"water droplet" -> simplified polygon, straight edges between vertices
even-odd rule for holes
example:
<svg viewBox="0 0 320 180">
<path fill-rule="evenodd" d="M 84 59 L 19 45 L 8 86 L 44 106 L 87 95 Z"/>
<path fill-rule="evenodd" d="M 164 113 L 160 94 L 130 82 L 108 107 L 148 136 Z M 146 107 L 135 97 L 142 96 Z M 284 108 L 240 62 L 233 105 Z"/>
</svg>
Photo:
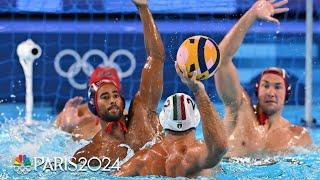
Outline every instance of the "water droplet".
<svg viewBox="0 0 320 180">
<path fill-rule="evenodd" d="M 278 30 L 277 29 L 276 34 L 279 34 L 280 32 L 280 30 Z"/>
<path fill-rule="evenodd" d="M 11 98 L 15 98 L 16 96 L 13 94 L 10 95 Z"/>
</svg>

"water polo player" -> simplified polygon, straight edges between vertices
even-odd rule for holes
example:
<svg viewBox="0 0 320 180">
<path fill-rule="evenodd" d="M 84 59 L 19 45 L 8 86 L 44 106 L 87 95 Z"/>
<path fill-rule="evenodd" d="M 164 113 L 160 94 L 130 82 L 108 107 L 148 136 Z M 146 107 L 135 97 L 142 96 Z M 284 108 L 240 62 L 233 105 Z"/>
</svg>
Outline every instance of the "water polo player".
<svg viewBox="0 0 320 180">
<path fill-rule="evenodd" d="M 89 106 L 91 111 L 99 118 L 101 126 L 101 130 L 96 134 L 91 143 L 77 151 L 74 156 L 77 162 L 81 156 L 88 159 L 92 157 L 109 157 L 113 162 L 118 157 L 121 159 L 125 157 L 127 149 L 119 146 L 123 144 L 130 146 L 135 152 L 147 143 L 161 136 L 162 130 L 156 110 L 162 94 L 163 84 L 163 75 L 164 49 L 162 41 L 153 19 L 152 15 L 148 8 L 146 0 L 133 0 L 139 11 L 141 19 L 143 23 L 144 31 L 144 37 L 147 53 L 147 60 L 142 72 L 140 86 L 138 91 L 132 100 L 129 108 L 129 112 L 128 116 L 124 116 L 123 112 L 125 105 L 124 99 L 121 95 L 121 85 L 116 72 L 113 68 L 97 68 L 90 78 L 89 96 L 90 100 Z"/>
<path fill-rule="evenodd" d="M 279 21 L 271 16 L 288 11 L 288 8 L 281 8 L 288 2 L 285 0 L 277 2 L 273 0 L 268 1 L 264 0 L 259 0 L 247 11 L 225 37 L 219 45 L 221 56 L 221 64 L 215 75 L 215 82 L 218 93 L 225 106 L 225 112 L 224 123 L 228 132 L 230 150 L 227 156 L 241 156 L 261 152 L 272 152 L 287 151 L 288 148 L 294 146 L 305 146 L 311 144 L 312 141 L 306 129 L 292 124 L 281 115 L 286 100 L 289 96 L 290 86 L 287 74 L 283 69 L 277 68 L 268 68 L 262 72 L 256 87 L 258 102 L 256 108 L 253 108 L 250 98 L 240 84 L 236 69 L 232 61 L 232 58 L 239 47 L 251 25 L 258 19 L 279 23 Z"/>
<path fill-rule="evenodd" d="M 163 140 L 149 148 L 138 152 L 128 161 L 113 175 L 120 176 L 134 176 L 157 175 L 175 177 L 181 176 L 186 177 L 196 177 L 200 176 L 211 175 L 212 170 L 211 168 L 218 164 L 227 150 L 227 136 L 223 124 L 218 115 L 205 90 L 204 86 L 200 81 L 196 80 L 196 75 L 194 72 L 193 77 L 188 78 L 187 72 L 184 67 L 182 73 L 176 65 L 176 69 L 181 79 L 189 88 L 193 93 L 196 99 L 196 105 L 189 95 L 181 93 L 177 93 L 167 98 L 160 114 L 160 121 L 165 131 L 165 136 Z M 195 129 L 200 121 L 200 116 L 202 120 L 202 129 L 204 137 L 204 142 L 195 139 Z"/>
</svg>

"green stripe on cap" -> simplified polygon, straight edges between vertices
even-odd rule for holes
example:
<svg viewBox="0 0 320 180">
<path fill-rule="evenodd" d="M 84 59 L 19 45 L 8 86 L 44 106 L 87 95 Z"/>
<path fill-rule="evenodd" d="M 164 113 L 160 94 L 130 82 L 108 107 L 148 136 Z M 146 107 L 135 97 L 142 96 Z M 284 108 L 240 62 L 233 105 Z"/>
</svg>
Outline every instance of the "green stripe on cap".
<svg viewBox="0 0 320 180">
<path fill-rule="evenodd" d="M 177 118 L 178 115 L 177 108 L 177 95 L 174 95 L 173 98 L 173 120 L 177 120 L 178 116 Z"/>
</svg>

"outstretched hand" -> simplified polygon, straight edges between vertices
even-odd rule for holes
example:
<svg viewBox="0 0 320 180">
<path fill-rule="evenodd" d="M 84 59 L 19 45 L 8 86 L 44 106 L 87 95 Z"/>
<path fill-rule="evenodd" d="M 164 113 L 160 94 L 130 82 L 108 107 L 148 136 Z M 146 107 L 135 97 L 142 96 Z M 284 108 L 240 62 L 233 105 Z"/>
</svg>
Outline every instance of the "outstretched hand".
<svg viewBox="0 0 320 180">
<path fill-rule="evenodd" d="M 75 96 L 77 97 L 72 98 L 66 102 L 68 103 L 65 104 L 65 108 L 76 108 L 80 105 L 83 100 L 83 98 L 79 96 Z"/>
<path fill-rule="evenodd" d="M 83 100 L 83 98 L 78 96 L 71 99 L 66 103 L 62 113 L 63 125 L 66 128 L 73 128 L 79 124 L 85 117 L 79 117 L 78 114 L 78 108 L 79 106 Z"/>
<path fill-rule="evenodd" d="M 132 0 L 132 2 L 136 5 L 147 5 L 147 0 Z"/>
<path fill-rule="evenodd" d="M 280 24 L 279 20 L 273 17 L 276 14 L 283 13 L 289 11 L 289 8 L 283 8 L 283 4 L 284 5 L 288 3 L 288 0 L 282 0 L 278 2 L 275 1 L 277 0 L 259 0 L 255 2 L 251 8 L 252 12 L 253 12 L 256 14 L 257 18 L 273 22 L 279 24 Z"/>
<path fill-rule="evenodd" d="M 179 68 L 179 67 L 176 61 L 175 63 L 175 67 L 176 71 L 180 78 L 182 82 L 188 86 L 193 92 L 194 93 L 196 93 L 200 88 L 204 88 L 204 86 L 202 82 L 196 79 L 196 73 L 194 70 L 192 77 L 189 78 L 185 67 Z"/>
</svg>

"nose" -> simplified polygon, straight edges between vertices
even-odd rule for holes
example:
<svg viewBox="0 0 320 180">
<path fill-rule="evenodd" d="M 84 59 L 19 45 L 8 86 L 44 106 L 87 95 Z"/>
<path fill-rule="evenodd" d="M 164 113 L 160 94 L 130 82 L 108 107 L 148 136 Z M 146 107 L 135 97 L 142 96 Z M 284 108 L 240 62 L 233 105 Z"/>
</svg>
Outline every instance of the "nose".
<svg viewBox="0 0 320 180">
<path fill-rule="evenodd" d="M 275 96 L 275 92 L 276 92 L 275 88 L 271 87 L 269 89 L 268 87 L 267 94 L 267 95 L 272 97 Z"/>
<path fill-rule="evenodd" d="M 116 103 L 115 99 L 113 98 L 111 98 L 110 104 L 113 105 L 117 104 Z"/>
</svg>

